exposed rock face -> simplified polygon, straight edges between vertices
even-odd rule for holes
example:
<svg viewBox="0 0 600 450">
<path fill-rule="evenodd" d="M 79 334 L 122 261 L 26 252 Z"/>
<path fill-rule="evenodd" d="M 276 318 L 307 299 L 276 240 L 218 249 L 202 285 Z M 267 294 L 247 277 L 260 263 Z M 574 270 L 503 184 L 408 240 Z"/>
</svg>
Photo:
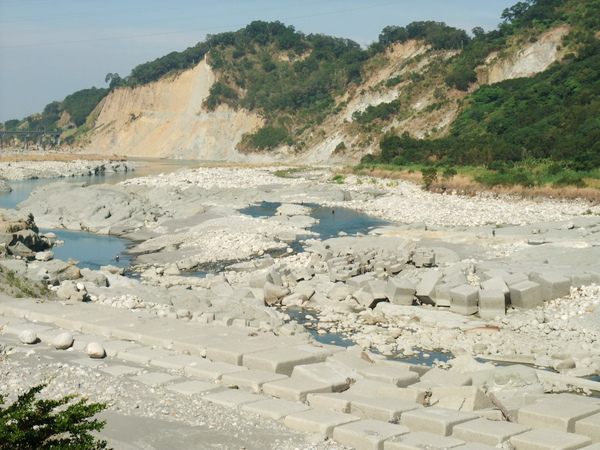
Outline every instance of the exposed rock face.
<svg viewBox="0 0 600 450">
<path fill-rule="evenodd" d="M 234 149 L 244 134 L 262 125 L 262 119 L 243 110 L 234 111 L 223 105 L 212 113 L 203 109 L 202 104 L 215 80 L 214 74 L 207 62 L 203 61 L 200 64 L 176 77 L 133 89 L 126 88 L 118 89 L 111 93 L 102 105 L 96 124 L 98 130 L 91 138 L 89 149 L 97 153 L 204 160 L 241 160 L 245 158 Z"/>
<path fill-rule="evenodd" d="M 560 59 L 560 53 L 559 48 L 562 38 L 568 31 L 568 27 L 565 26 L 546 32 L 535 42 L 525 46 L 521 50 L 507 58 L 496 61 L 496 54 L 490 60 L 490 66 L 487 70 L 481 71 L 480 84 L 491 84 L 509 79 L 532 76 L 547 69 L 551 64 Z"/>
</svg>

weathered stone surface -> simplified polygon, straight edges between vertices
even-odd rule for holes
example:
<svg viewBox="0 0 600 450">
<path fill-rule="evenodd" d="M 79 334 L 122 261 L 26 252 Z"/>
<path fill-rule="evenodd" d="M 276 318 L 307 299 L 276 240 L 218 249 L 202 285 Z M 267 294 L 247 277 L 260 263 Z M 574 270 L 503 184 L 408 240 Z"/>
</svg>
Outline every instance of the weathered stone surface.
<svg viewBox="0 0 600 450">
<path fill-rule="evenodd" d="M 38 340 L 37 335 L 35 331 L 31 329 L 25 329 L 19 334 L 19 338 L 22 343 L 27 344 L 33 344 L 37 342 Z"/>
<path fill-rule="evenodd" d="M 35 255 L 35 259 L 39 261 L 48 261 L 54 259 L 54 252 L 50 251 L 40 251 L 42 252 L 37 252 Z"/>
<path fill-rule="evenodd" d="M 79 286 L 73 281 L 66 280 L 62 282 L 59 288 L 56 292 L 57 296 L 61 298 L 73 301 L 82 301 L 87 297 L 87 291 L 84 285 Z"/>
<path fill-rule="evenodd" d="M 99 359 L 104 358 L 106 355 L 105 349 L 102 346 L 102 345 L 97 342 L 91 342 L 87 345 L 86 350 L 86 352 L 90 358 Z"/>
<path fill-rule="evenodd" d="M 65 332 L 58 335 L 53 339 L 52 344 L 56 349 L 67 349 L 69 348 L 73 345 L 74 339 L 70 332 Z"/>
<path fill-rule="evenodd" d="M 290 293 L 290 289 L 278 286 L 270 282 L 266 282 L 263 287 L 264 299 L 265 303 L 270 305 L 278 303 L 281 299 Z"/>
</svg>

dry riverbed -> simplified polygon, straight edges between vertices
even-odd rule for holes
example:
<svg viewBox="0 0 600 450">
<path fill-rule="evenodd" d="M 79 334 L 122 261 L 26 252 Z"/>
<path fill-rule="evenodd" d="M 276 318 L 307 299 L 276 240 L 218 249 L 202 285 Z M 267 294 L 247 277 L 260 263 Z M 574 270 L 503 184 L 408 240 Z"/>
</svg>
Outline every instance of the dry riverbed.
<svg viewBox="0 0 600 450">
<path fill-rule="evenodd" d="M 91 301 L 113 307 L 148 310 L 160 317 L 198 318 L 227 313 L 227 318 L 254 321 L 261 332 L 278 333 L 284 326 L 287 333 L 304 334 L 303 327 L 286 325 L 286 307 L 308 307 L 315 316 L 315 332 L 344 334 L 360 346 L 390 357 L 412 357 L 436 350 L 449 353 L 450 361 L 436 361 L 437 366 L 469 374 L 491 367 L 473 359 L 522 363 L 563 373 L 562 379 L 538 373 L 545 392 L 573 391 L 590 394 L 596 385 L 586 380 L 600 371 L 600 289 L 600 207 L 584 200 L 525 199 L 487 194 L 465 197 L 452 192 L 434 195 L 406 182 L 350 175 L 340 184 L 334 183 L 329 169 L 309 169 L 292 172 L 293 177 L 281 178 L 274 173 L 282 168 L 202 167 L 156 176 L 132 179 L 114 186 L 57 183 L 43 187 L 18 207 L 20 213 L 32 213 L 39 227 L 90 231 L 135 239 L 140 281 L 105 271 L 106 284 L 85 280 L 85 293 Z M 560 280 L 561 295 L 530 306 L 510 304 L 505 312 L 483 317 L 476 309 L 460 313 L 444 302 L 450 289 L 461 285 L 477 289 L 490 279 L 498 279 L 508 287 L 516 276 L 524 276 L 530 283 L 545 277 Z M 374 230 L 367 236 L 346 236 L 341 228 L 339 238 L 323 241 L 310 230 L 314 223 L 307 205 L 315 203 L 334 208 L 351 208 L 395 224 Z M 169 418 L 191 426 L 218 423 L 220 432 L 227 433 L 226 421 L 237 430 L 261 429 L 260 433 L 287 433 L 274 425 L 265 425 L 239 415 L 223 418 L 220 411 L 183 404 L 190 412 Z M 172 402 L 182 401 L 152 390 L 132 399 L 118 393 L 128 387 L 117 383 L 107 398 L 107 385 L 89 393 L 91 399 L 115 401 L 117 414 L 131 414 L 139 403 L 142 417 L 161 418 L 144 400 L 159 394 L 167 412 Z M 414 302 L 401 304 L 375 291 L 391 280 L 415 288 Z M 330 442 L 309 442 L 315 438 L 291 436 L 276 444 L 265 437 L 265 448 L 341 448 Z M 273 217 L 250 217 L 237 210 L 261 202 L 282 203 Z M 227 268 L 204 278 L 189 278 L 185 272 L 208 263 L 223 263 Z M 72 369 L 60 392 L 67 392 L 89 369 Z M 26 173 L 0 162 L 0 174 L 7 179 L 27 178 Z M 23 376 L 20 358 L 8 358 L 7 373 L 15 380 Z M 19 261 L 24 273 L 39 274 L 43 263 Z M 421 282 L 432 277 L 437 279 L 426 295 L 417 291 Z M 296 253 L 289 245 L 298 238 L 305 240 L 304 250 Z M 41 378 L 60 366 L 48 365 L 48 373 L 39 368 L 32 378 Z M 350 280 L 359 274 L 372 276 L 361 285 Z M 432 264 L 415 262 L 431 254 L 436 255 Z M 47 162 L 48 171 L 71 171 Z"/>
</svg>

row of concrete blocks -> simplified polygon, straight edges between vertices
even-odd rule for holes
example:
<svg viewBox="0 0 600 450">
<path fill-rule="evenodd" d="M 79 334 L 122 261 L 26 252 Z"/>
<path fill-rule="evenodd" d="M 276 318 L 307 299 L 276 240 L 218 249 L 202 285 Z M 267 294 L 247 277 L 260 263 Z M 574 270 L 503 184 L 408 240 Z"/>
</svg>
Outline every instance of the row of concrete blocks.
<svg viewBox="0 0 600 450">
<path fill-rule="evenodd" d="M 469 284 L 466 275 L 460 271 L 448 274 L 441 271 L 429 271 L 424 273 L 416 287 L 410 280 L 400 277 L 389 280 L 389 284 L 393 284 L 397 287 L 392 297 L 388 296 L 388 300 L 392 303 L 410 305 L 415 298 L 424 304 L 447 307 L 455 312 L 466 315 L 479 313 L 480 317 L 491 318 L 505 314 L 506 307 L 510 305 L 521 310 L 532 309 L 542 305 L 546 301 L 568 296 L 573 285 L 573 278 L 552 272 L 533 272 L 528 276 L 522 272 L 512 273 L 501 271 L 487 271 L 482 274 L 479 288 Z M 577 275 L 576 286 L 599 281 L 590 274 Z"/>
<path fill-rule="evenodd" d="M 176 354 L 173 350 L 145 347 L 133 342 L 109 340 L 104 342 L 108 355 L 127 361 L 170 369 L 177 369 L 192 377 L 250 388 L 254 393 L 239 390 L 207 395 L 205 400 L 240 406 L 249 411 L 272 417 L 277 410 L 288 426 L 301 431 L 318 432 L 359 449 L 384 448 L 420 448 L 420 444 L 453 446 L 461 441 L 471 442 L 471 448 L 481 448 L 485 445 L 496 445 L 509 437 L 518 450 L 581 448 L 592 442 L 600 442 L 600 405 L 598 400 L 573 396 L 559 396 L 518 411 L 518 424 L 492 421 L 475 414 L 435 407 L 422 407 L 423 393 L 437 383 L 451 384 L 454 395 L 469 384 L 469 376 L 397 362 L 387 362 L 370 355 L 375 364 L 353 352 L 327 346 L 321 347 L 297 343 L 290 339 L 279 349 L 259 351 L 258 342 L 244 346 L 240 335 L 238 343 L 223 339 L 205 350 L 213 361 L 191 355 Z M 25 327 L 35 326 L 40 337 L 49 342 L 61 331 L 47 326 L 21 323 L 17 320 L 5 325 L 4 331 L 16 334 Z M 76 347 L 99 337 L 93 335 L 77 335 Z M 179 389 L 197 393 L 197 385 L 187 385 Z M 278 397 L 267 400 L 257 392 Z M 348 379 L 349 373 L 360 380 L 352 383 Z M 244 362 L 253 369 L 233 363 Z"/>
<path fill-rule="evenodd" d="M 435 265 L 435 252 L 425 249 L 417 249 L 407 253 L 402 252 L 398 255 L 391 256 L 381 255 L 374 251 L 364 252 L 332 258 L 327 261 L 330 277 L 330 281 L 335 282 L 340 281 L 345 282 L 350 278 L 370 271 L 377 279 L 384 279 L 399 273 L 405 269 L 407 263 L 411 263 L 418 267 L 431 267 Z"/>
</svg>

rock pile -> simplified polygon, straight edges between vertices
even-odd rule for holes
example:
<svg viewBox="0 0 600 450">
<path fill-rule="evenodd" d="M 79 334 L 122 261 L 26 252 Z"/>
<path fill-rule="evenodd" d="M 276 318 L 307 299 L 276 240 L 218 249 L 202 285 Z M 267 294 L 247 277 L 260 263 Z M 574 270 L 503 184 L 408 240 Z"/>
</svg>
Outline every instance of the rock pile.
<svg viewBox="0 0 600 450">
<path fill-rule="evenodd" d="M 52 241 L 50 236 L 40 235 L 32 214 L 29 214 L 12 210 L 4 210 L 0 216 L 0 252 L 8 256 L 12 256 L 24 259 L 35 259 L 39 253 L 39 259 L 51 259 L 49 253 L 43 251 L 52 247 Z"/>
</svg>

